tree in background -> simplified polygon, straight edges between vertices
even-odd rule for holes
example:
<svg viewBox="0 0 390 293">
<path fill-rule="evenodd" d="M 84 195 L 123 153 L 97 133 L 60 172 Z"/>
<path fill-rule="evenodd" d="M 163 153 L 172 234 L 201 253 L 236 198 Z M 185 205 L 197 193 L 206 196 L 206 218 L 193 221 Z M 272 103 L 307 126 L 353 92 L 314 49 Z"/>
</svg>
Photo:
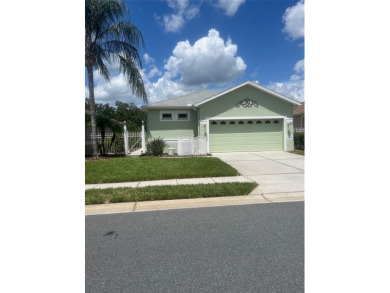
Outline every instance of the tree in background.
<svg viewBox="0 0 390 293">
<path fill-rule="evenodd" d="M 116 104 L 116 112 L 115 119 L 116 119 L 120 121 L 126 121 L 127 130 L 135 132 L 140 132 L 141 130 L 142 125 L 142 121 L 144 121 L 146 126 L 146 122 L 147 116 L 145 112 L 144 112 L 133 104 L 123 103 L 125 102 L 116 101 L 115 106 Z"/>
<path fill-rule="evenodd" d="M 110 106 L 108 103 L 104 104 L 99 103 L 95 104 L 95 112 L 97 132 L 99 129 L 102 139 L 102 144 L 97 143 L 98 149 L 101 155 L 107 154 L 104 142 L 105 140 L 105 129 L 108 128 L 112 129 L 113 134 L 112 138 L 108 147 L 109 147 L 110 149 L 116 138 L 116 134 L 123 133 L 123 122 L 126 122 L 127 130 L 135 132 L 141 132 L 142 122 L 143 120 L 146 126 L 146 113 L 132 103 L 130 104 L 118 101 L 117 101 L 115 107 Z M 90 106 L 88 97 L 85 100 L 85 108 L 89 112 L 85 116 L 85 127 L 91 126 Z"/>
<path fill-rule="evenodd" d="M 142 63 L 138 52 L 139 44 L 144 48 L 144 41 L 141 33 L 137 27 L 132 24 L 130 20 L 125 20 L 125 16 L 129 16 L 129 12 L 126 3 L 122 0 L 85 0 L 85 65 L 88 75 L 89 98 L 92 132 L 93 148 L 94 156 L 98 158 L 98 149 L 96 135 L 96 126 L 94 89 L 93 72 L 94 66 L 108 82 L 110 79 L 110 74 L 105 64 L 113 62 L 119 64 L 119 70 L 123 72 L 134 95 L 146 101 L 147 99 L 143 81 L 138 68 L 142 68 Z"/>
</svg>

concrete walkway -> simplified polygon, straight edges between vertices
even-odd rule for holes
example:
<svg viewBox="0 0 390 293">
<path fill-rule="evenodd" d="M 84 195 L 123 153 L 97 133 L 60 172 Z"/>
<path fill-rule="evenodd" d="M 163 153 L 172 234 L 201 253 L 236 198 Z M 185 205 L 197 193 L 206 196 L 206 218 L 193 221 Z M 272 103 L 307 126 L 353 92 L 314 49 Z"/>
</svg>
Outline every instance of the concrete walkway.
<svg viewBox="0 0 390 293">
<path fill-rule="evenodd" d="M 116 183 L 94 184 L 85 184 L 85 190 L 92 189 L 104 189 L 108 188 L 131 187 L 135 188 L 140 187 L 152 186 L 173 185 L 181 185 L 204 184 L 222 183 L 237 182 L 253 182 L 253 181 L 243 176 L 230 176 L 226 177 L 215 177 L 195 178 L 177 179 L 159 180 L 147 181 L 125 182 Z"/>
<path fill-rule="evenodd" d="M 238 170 L 240 174 L 253 181 L 260 185 L 252 191 L 250 195 L 265 195 L 269 197 L 274 194 L 287 193 L 304 193 L 304 156 L 281 151 L 265 151 L 263 152 L 249 152 L 245 153 L 241 152 L 223 153 L 214 153 L 213 156 L 217 157 Z"/>
</svg>

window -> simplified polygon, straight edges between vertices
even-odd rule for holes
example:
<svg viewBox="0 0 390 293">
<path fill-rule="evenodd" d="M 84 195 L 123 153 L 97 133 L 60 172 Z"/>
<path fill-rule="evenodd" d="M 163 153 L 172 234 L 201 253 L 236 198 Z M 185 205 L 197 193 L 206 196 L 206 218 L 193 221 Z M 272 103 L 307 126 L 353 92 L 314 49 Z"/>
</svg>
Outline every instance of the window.
<svg viewBox="0 0 390 293">
<path fill-rule="evenodd" d="M 161 120 L 165 120 L 168 121 L 173 120 L 172 113 L 173 112 L 161 112 Z"/>
<path fill-rule="evenodd" d="M 175 119 L 179 121 L 189 121 L 190 111 L 188 110 L 176 110 L 175 113 Z"/>
<path fill-rule="evenodd" d="M 253 124 L 253 121 L 248 121 L 247 124 Z"/>
<path fill-rule="evenodd" d="M 270 124 L 270 122 L 271 121 L 267 120 L 266 119 L 265 124 Z"/>
<path fill-rule="evenodd" d="M 188 110 L 161 110 L 160 113 L 160 121 L 189 121 L 190 119 L 190 111 Z"/>
<path fill-rule="evenodd" d="M 212 121 L 211 124 L 213 125 L 217 125 L 217 122 L 216 121 Z"/>
<path fill-rule="evenodd" d="M 188 120 L 188 114 L 186 113 L 178 113 L 178 120 Z"/>
<path fill-rule="evenodd" d="M 238 125 L 239 124 L 244 124 L 244 122 L 243 121 L 239 121 Z"/>
<path fill-rule="evenodd" d="M 262 124 L 262 122 L 261 121 L 257 121 L 256 124 Z"/>
<path fill-rule="evenodd" d="M 279 122 L 280 121 L 276 120 L 275 119 L 274 124 L 279 124 Z"/>
<path fill-rule="evenodd" d="M 224 121 L 223 121 L 219 124 L 224 125 L 227 123 Z"/>
<path fill-rule="evenodd" d="M 229 125 L 230 124 L 235 124 L 235 122 L 234 121 L 230 121 Z"/>
</svg>

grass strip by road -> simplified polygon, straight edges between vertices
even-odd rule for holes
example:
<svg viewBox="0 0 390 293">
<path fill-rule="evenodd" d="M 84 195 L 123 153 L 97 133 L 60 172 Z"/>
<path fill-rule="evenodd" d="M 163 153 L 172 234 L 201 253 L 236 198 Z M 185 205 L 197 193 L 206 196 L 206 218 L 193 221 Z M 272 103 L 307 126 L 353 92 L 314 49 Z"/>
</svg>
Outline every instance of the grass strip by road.
<svg viewBox="0 0 390 293">
<path fill-rule="evenodd" d="M 214 184 L 182 185 L 168 186 L 153 186 L 134 188 L 126 188 L 90 189 L 85 191 L 85 205 L 111 203 L 145 201 L 162 200 L 179 199 L 200 198 L 245 195 L 249 194 L 257 185 L 256 183 L 216 183 Z"/>
<path fill-rule="evenodd" d="M 85 162 L 85 184 L 107 183 L 155 180 L 185 178 L 215 177 L 228 176 L 235 176 L 239 175 L 237 170 L 217 158 L 210 157 L 176 158 L 137 157 L 136 158 L 126 157 L 93 162 Z"/>
</svg>

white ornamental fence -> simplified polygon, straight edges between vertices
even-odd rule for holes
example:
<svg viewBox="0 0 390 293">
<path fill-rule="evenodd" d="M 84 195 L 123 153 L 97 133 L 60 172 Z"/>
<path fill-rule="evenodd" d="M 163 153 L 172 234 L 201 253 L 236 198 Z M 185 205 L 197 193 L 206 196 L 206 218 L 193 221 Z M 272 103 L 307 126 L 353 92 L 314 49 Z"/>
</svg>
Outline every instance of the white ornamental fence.
<svg viewBox="0 0 390 293">
<path fill-rule="evenodd" d="M 182 156 L 187 155 L 203 155 L 207 154 L 207 141 L 205 137 L 191 137 L 189 138 L 179 138 L 177 144 L 177 151 L 178 155 Z"/>
<path fill-rule="evenodd" d="M 128 155 L 138 151 L 139 154 L 146 152 L 145 141 L 145 134 L 144 123 L 142 120 L 142 132 L 128 132 L 125 124 L 124 127 L 124 132 L 119 134 L 117 133 L 105 133 L 104 141 L 100 132 L 96 134 L 97 139 L 97 143 L 99 148 L 98 152 L 102 152 L 105 154 L 123 154 Z M 89 141 L 85 141 L 85 155 L 93 155 L 92 137 L 91 133 Z"/>
</svg>

